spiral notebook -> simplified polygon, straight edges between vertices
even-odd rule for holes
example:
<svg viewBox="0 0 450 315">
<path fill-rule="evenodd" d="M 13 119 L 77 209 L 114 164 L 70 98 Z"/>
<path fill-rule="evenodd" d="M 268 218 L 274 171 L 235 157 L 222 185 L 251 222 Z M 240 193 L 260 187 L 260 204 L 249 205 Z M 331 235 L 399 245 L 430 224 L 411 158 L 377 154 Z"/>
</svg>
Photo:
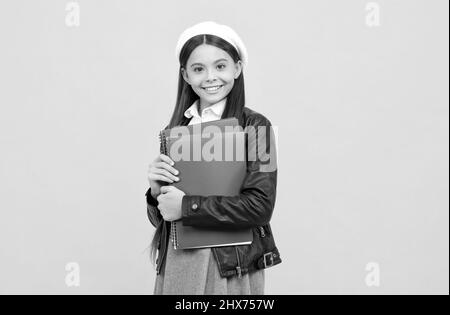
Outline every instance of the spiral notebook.
<svg viewBox="0 0 450 315">
<path fill-rule="evenodd" d="M 234 118 L 219 120 L 193 125 L 184 126 L 184 131 L 189 130 L 189 134 L 183 133 L 180 137 L 172 136 L 182 129 L 172 131 L 167 129 L 160 132 L 160 152 L 169 156 L 176 162 L 174 166 L 179 172 L 180 181 L 171 184 L 189 195 L 212 196 L 210 195 L 233 196 L 239 195 L 241 186 L 246 174 L 246 135 L 244 131 L 227 131 L 226 126 L 238 127 L 238 120 Z M 252 229 L 225 229 L 188 226 L 183 225 L 182 219 L 171 222 L 171 238 L 174 249 L 189 249 L 251 244 L 253 240 Z M 183 150 L 190 152 L 181 159 L 172 157 L 170 153 L 173 145 L 179 148 L 203 148 L 211 138 L 204 138 L 197 135 L 205 130 L 204 128 L 211 125 L 219 127 L 215 130 L 223 131 L 213 135 L 221 138 L 222 149 L 217 151 L 222 153 L 222 160 L 216 159 L 210 160 L 210 157 L 201 156 L 200 160 L 195 160 L 193 150 Z M 225 147 L 233 143 L 233 157 L 225 156 Z M 217 144 L 212 152 L 216 153 L 215 148 L 221 148 Z"/>
</svg>

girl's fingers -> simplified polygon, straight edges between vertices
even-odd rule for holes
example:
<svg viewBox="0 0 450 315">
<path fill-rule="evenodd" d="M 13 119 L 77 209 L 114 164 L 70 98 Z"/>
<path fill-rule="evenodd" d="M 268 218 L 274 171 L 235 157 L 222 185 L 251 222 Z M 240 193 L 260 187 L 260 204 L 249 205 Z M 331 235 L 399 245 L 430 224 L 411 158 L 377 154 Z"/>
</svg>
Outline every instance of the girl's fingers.
<svg viewBox="0 0 450 315">
<path fill-rule="evenodd" d="M 174 181 L 178 181 L 179 179 L 179 178 L 173 175 L 168 171 L 164 169 L 159 168 L 155 168 L 154 171 L 155 175 L 156 174 L 162 175 Z"/>
<path fill-rule="evenodd" d="M 162 169 L 165 169 L 175 175 L 178 175 L 178 170 L 177 170 L 165 162 L 157 162 L 156 164 L 155 162 L 155 167 Z"/>
<path fill-rule="evenodd" d="M 170 183 L 173 183 L 173 181 L 165 176 L 156 174 L 154 174 L 150 177 L 149 177 L 150 179 L 155 181 L 158 180 Z"/>
<path fill-rule="evenodd" d="M 174 165 L 174 163 L 170 158 L 169 156 L 162 154 L 160 154 L 159 157 L 161 161 L 163 161 L 172 166 Z"/>
<path fill-rule="evenodd" d="M 160 154 L 157 158 L 153 163 L 149 165 L 149 179 L 154 180 L 160 180 L 171 183 L 179 181 L 179 177 L 173 176 L 179 174 L 178 170 L 177 170 L 170 165 L 174 165 L 174 162 L 166 155 Z"/>
</svg>

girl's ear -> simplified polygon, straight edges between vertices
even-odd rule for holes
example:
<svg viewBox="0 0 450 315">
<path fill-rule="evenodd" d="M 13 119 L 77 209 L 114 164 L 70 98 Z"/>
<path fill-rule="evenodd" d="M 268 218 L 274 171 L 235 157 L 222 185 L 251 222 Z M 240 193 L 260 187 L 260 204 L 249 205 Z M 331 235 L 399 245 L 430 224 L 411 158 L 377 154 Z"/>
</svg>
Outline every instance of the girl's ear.
<svg viewBox="0 0 450 315">
<path fill-rule="evenodd" d="M 182 75 L 184 80 L 190 85 L 189 79 L 186 71 L 182 66 L 181 71 Z"/>
<path fill-rule="evenodd" d="M 241 60 L 237 60 L 239 61 L 235 64 L 235 68 L 236 70 L 234 78 L 237 79 L 240 75 L 242 71 L 242 64 Z"/>
</svg>

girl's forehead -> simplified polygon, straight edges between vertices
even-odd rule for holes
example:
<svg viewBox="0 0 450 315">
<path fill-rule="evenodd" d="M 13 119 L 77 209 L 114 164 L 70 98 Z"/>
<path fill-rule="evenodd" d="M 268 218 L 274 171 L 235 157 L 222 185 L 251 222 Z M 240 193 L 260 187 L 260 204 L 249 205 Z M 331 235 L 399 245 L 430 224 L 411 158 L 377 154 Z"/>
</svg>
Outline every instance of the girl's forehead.
<svg viewBox="0 0 450 315">
<path fill-rule="evenodd" d="M 197 63 L 204 63 L 202 64 L 213 63 L 220 59 L 226 59 L 232 62 L 232 57 L 224 50 L 215 46 L 206 44 L 202 44 L 195 48 L 192 52 L 188 59 L 188 64 Z"/>
</svg>

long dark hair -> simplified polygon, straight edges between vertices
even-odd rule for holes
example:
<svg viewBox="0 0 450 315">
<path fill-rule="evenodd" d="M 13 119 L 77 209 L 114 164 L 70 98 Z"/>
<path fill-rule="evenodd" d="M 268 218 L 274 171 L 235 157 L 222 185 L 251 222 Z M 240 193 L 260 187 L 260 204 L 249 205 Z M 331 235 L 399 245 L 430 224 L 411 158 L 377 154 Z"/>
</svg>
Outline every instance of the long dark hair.
<svg viewBox="0 0 450 315">
<path fill-rule="evenodd" d="M 228 42 L 217 36 L 207 34 L 203 34 L 190 38 L 181 49 L 179 61 L 180 65 L 179 69 L 178 88 L 176 103 L 168 128 L 170 128 L 181 125 L 186 125 L 189 119 L 184 116 L 184 112 L 199 98 L 192 88 L 184 79 L 182 73 L 182 68 L 186 69 L 187 61 L 193 50 L 202 44 L 208 44 L 219 48 L 227 52 L 236 64 L 241 59 L 236 49 Z M 237 118 L 242 126 L 242 113 L 245 106 L 245 98 L 244 75 L 242 70 L 240 74 L 235 81 L 233 87 L 227 96 L 226 104 L 221 119 L 233 117 Z M 153 263 L 156 258 L 157 247 L 160 242 L 163 222 L 155 232 L 151 245 L 150 256 Z M 160 244 L 162 247 L 166 244 Z"/>
</svg>

